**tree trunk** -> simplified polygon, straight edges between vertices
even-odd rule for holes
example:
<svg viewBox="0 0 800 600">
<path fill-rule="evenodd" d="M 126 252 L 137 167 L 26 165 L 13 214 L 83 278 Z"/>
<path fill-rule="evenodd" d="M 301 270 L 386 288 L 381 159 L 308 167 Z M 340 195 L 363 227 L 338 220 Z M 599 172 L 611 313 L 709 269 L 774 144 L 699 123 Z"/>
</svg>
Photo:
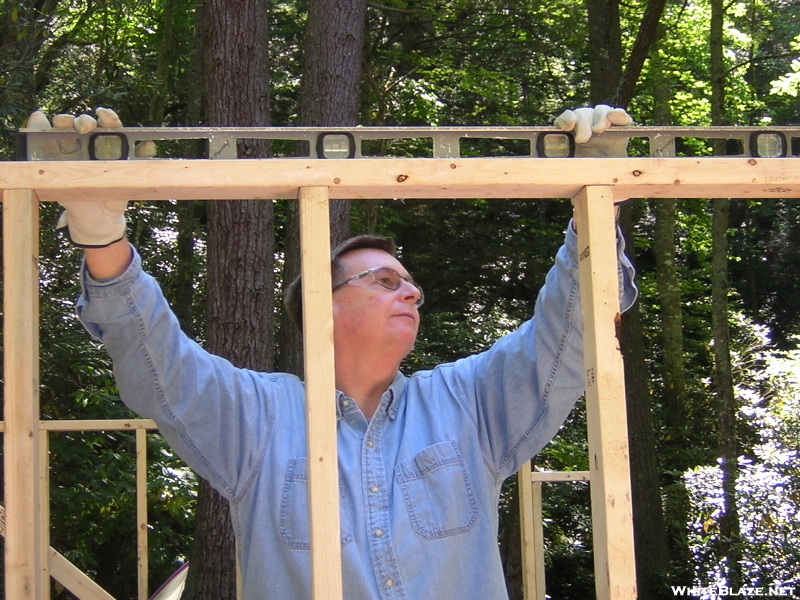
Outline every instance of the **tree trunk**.
<svg viewBox="0 0 800 600">
<path fill-rule="evenodd" d="M 300 126 L 351 127 L 358 124 L 359 99 L 366 13 L 366 0 L 311 0 L 305 36 L 304 68 L 300 104 Z M 283 311 L 281 319 L 280 370 L 302 376 L 302 337 Z M 300 272 L 299 218 L 296 203 L 291 203 L 287 212 L 285 231 L 285 259 L 282 280 L 288 285 Z M 350 200 L 338 199 L 330 201 L 331 243 L 334 247 L 349 237 Z"/>
<path fill-rule="evenodd" d="M 619 6 L 619 0 L 588 0 L 587 5 L 589 32 L 589 57 L 591 90 L 590 95 L 592 105 L 603 103 L 609 104 L 613 102 L 617 88 L 622 76 L 622 57 L 620 23 Z"/>
<path fill-rule="evenodd" d="M 352 127 L 358 124 L 359 98 L 363 57 L 364 33 L 366 18 L 366 0 L 310 0 L 305 42 L 304 67 L 300 103 L 300 124 L 308 126 Z M 330 204 L 331 230 L 331 244 L 335 246 L 349 237 L 350 200 L 333 200 Z"/>
<path fill-rule="evenodd" d="M 714 199 L 712 225 L 712 319 L 714 366 L 714 388 L 718 406 L 719 422 L 718 436 L 722 475 L 723 507 L 719 520 L 720 528 L 719 532 L 721 555 L 725 558 L 727 583 L 730 588 L 739 589 L 742 581 L 741 562 L 740 529 L 736 498 L 736 484 L 738 476 L 738 456 L 735 424 L 737 407 L 733 389 L 728 322 L 727 299 L 728 290 L 727 269 L 727 234 L 730 199 Z"/>
<path fill-rule="evenodd" d="M 686 395 L 684 372 L 681 291 L 676 262 L 675 241 L 676 199 L 654 200 L 656 218 L 654 231 L 653 248 L 656 265 L 656 279 L 662 319 L 662 331 L 664 398 L 668 421 L 673 439 L 683 439 L 682 431 L 686 423 L 685 395 Z M 669 66 L 657 52 L 653 58 L 654 70 L 654 125 L 672 125 L 672 120 L 669 104 L 672 97 L 670 81 L 668 76 Z"/>
<path fill-rule="evenodd" d="M 206 348 L 238 366 L 262 371 L 271 370 L 274 326 L 273 235 L 272 203 L 268 201 L 208 201 L 208 263 Z M 269 124 L 268 25 L 267 3 L 262 0 L 208 0 L 205 5 L 205 31 L 206 111 L 209 126 L 265 126 Z M 182 598 L 186 600 L 235 600 L 237 596 L 234 542 L 228 504 L 206 482 L 202 482 L 198 499 L 198 522 L 188 579 Z M 242 141 L 237 149 L 240 159 L 269 156 L 268 145 Z"/>
<path fill-rule="evenodd" d="M 725 574 L 728 586 L 737 589 L 741 586 L 742 577 L 741 564 L 740 527 L 735 493 L 738 474 L 738 457 L 735 422 L 737 410 L 733 387 L 731 364 L 727 298 L 728 294 L 727 236 L 730 205 L 730 199 L 714 199 L 712 222 L 712 320 L 714 367 L 714 390 L 717 402 L 719 418 L 718 438 L 722 477 L 723 506 L 719 520 L 720 526 L 720 551 L 725 560 Z M 725 114 L 725 90 L 726 76 L 723 57 L 724 4 L 722 0 L 711 0 L 710 40 L 711 86 L 711 116 L 713 125 L 725 125 L 727 121 Z M 715 154 L 725 154 L 724 140 L 715 145 Z"/>
<path fill-rule="evenodd" d="M 681 296 L 680 283 L 676 267 L 675 244 L 676 199 L 660 199 L 655 202 L 656 219 L 654 231 L 653 246 L 656 263 L 656 276 L 659 302 L 661 307 L 662 327 L 661 339 L 663 354 L 662 374 L 664 382 L 664 401 L 671 438 L 682 441 L 686 420 L 686 392 L 684 371 Z"/>
<path fill-rule="evenodd" d="M 163 20 L 159 29 L 159 35 L 161 43 L 159 48 L 155 78 L 155 83 L 152 93 L 148 113 L 148 121 L 151 126 L 162 126 L 165 114 L 165 103 L 170 87 L 170 69 L 174 53 L 174 34 L 175 0 L 165 0 Z"/>
<path fill-rule="evenodd" d="M 631 53 L 628 59 L 613 100 L 615 106 L 627 108 L 634 95 L 635 86 L 639 78 L 642 69 L 651 47 L 657 38 L 659 31 L 659 23 L 666 4 L 666 0 L 649 0 L 644 12 Z"/>
<path fill-rule="evenodd" d="M 655 433 L 652 420 L 652 409 L 643 332 L 644 328 L 638 302 L 623 315 L 620 344 L 624 360 L 632 495 L 633 516 L 638 596 L 639 600 L 659 599 L 658 591 L 667 584 L 663 579 L 670 566 L 669 548 L 663 511 Z M 628 204 L 621 208 L 620 224 L 625 233 L 627 252 L 630 259 L 635 265 L 634 243 L 631 235 L 633 228 L 632 205 Z"/>
<path fill-rule="evenodd" d="M 722 0 L 711 0 L 710 37 L 709 45 L 710 53 L 711 117 L 712 125 L 725 125 L 727 121 L 725 114 L 725 88 L 726 76 L 724 64 L 723 47 L 724 8 Z"/>
</svg>

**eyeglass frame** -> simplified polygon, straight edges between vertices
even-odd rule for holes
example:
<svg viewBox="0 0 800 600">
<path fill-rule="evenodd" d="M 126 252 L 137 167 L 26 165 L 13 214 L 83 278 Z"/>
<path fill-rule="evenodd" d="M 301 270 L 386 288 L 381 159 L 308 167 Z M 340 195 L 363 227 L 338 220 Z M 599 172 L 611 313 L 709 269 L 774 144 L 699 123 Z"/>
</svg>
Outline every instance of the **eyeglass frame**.
<svg viewBox="0 0 800 600">
<path fill-rule="evenodd" d="M 424 293 L 421 287 L 411 279 L 402 275 L 398 272 L 390 267 L 386 266 L 376 266 L 363 271 L 346 279 L 332 288 L 332 293 L 344 286 L 355 280 L 360 279 L 368 275 L 372 275 L 375 282 L 382 286 L 382 287 L 391 291 L 395 291 L 400 288 L 399 282 L 396 288 L 387 287 L 375 274 L 378 270 L 385 269 L 392 272 L 398 277 L 398 281 L 403 280 L 410 284 L 417 289 L 419 293 L 419 297 L 414 305 L 418 308 L 422 306 L 424 302 Z"/>
</svg>

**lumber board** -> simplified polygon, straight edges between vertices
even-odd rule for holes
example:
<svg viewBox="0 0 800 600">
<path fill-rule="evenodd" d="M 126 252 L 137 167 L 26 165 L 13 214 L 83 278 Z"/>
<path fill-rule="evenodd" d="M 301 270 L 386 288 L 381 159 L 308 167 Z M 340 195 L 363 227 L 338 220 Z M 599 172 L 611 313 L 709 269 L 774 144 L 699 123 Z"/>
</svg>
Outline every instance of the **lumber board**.
<svg viewBox="0 0 800 600">
<path fill-rule="evenodd" d="M 800 197 L 800 158 L 580 158 L 552 159 L 514 158 L 408 159 L 306 159 L 7 162 L 0 164 L 0 189 L 33 189 L 42 201 L 75 198 L 106 198 L 111 194 L 131 200 L 250 199 L 296 198 L 298 187 L 329 187 L 329 198 L 572 198 L 585 186 L 608 186 L 616 201 L 633 197 L 674 198 L 751 197 L 765 198 Z"/>
<path fill-rule="evenodd" d="M 587 471 L 535 471 L 531 473 L 530 478 L 532 482 L 586 482 L 590 481 L 590 473 Z"/>
<path fill-rule="evenodd" d="M 69 420 L 41 420 L 39 426 L 41 430 L 53 431 L 123 431 L 128 430 L 132 431 L 140 429 L 153 430 L 158 429 L 155 421 L 148 419 L 120 419 L 98 420 L 89 420 L 71 419 Z"/>
<path fill-rule="evenodd" d="M 148 589 L 148 522 L 147 499 L 147 429 L 140 428 L 136 430 L 136 511 L 137 533 L 137 580 L 138 600 L 148 600 L 149 596 Z"/>
<path fill-rule="evenodd" d="M 590 473 L 596 595 L 598 600 L 636 600 L 637 592 L 633 533 L 627 422 L 623 365 L 618 333 L 620 314 L 613 195 L 606 187 L 586 187 L 574 199 L 578 237 L 579 271 L 583 319 L 584 353 Z"/>
<path fill-rule="evenodd" d="M 545 582 L 543 524 L 542 507 L 542 482 L 531 482 L 531 461 L 526 461 L 518 472 L 518 481 L 521 541 L 523 591 L 525 600 L 545 600 Z"/>
<path fill-rule="evenodd" d="M 47 551 L 50 572 L 55 580 L 61 584 L 81 600 L 116 600 L 87 576 L 71 562 L 50 546 Z M 6 536 L 5 526 L 6 514 L 4 507 L 0 505 L 0 536 Z"/>
<path fill-rule="evenodd" d="M 38 293 L 38 204 L 33 201 L 30 190 L 3 191 L 4 346 L 5 402 L 5 423 L 4 446 L 6 530 L 5 559 L 6 570 L 5 593 L 9 600 L 40 599 L 43 593 L 42 586 L 43 555 L 40 513 L 40 440 L 39 436 Z"/>
<path fill-rule="evenodd" d="M 305 384 L 306 388 L 307 462 L 312 574 L 312 597 L 316 600 L 341 600 L 343 595 L 341 563 L 338 459 L 337 455 L 335 385 L 333 338 L 332 290 L 330 260 L 329 200 L 326 187 L 310 187 L 299 190 L 299 212 L 300 216 L 304 355 Z"/>
<path fill-rule="evenodd" d="M 51 547 L 49 550 L 49 556 L 50 570 L 53 578 L 61 584 L 81 600 L 114 600 L 116 599 L 87 576 L 77 567 L 62 555 Z"/>
<path fill-rule="evenodd" d="M 38 549 L 40 556 L 40 584 L 45 596 L 50 584 L 50 561 L 49 557 L 50 541 L 50 484 L 49 473 L 50 469 L 49 452 L 49 432 L 39 430 L 38 435 L 39 445 L 38 443 L 39 459 L 38 465 L 39 471 L 38 479 L 39 491 L 39 542 Z"/>
</svg>

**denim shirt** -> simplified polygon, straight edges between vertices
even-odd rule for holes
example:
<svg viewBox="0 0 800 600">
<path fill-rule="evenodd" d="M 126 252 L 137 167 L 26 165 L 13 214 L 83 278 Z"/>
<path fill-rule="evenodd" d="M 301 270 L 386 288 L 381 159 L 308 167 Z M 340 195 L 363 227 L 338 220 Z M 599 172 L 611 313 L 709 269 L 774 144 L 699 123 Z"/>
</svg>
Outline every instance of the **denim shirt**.
<svg viewBox="0 0 800 600">
<path fill-rule="evenodd" d="M 367 421 L 353 400 L 336 392 L 344 599 L 421 600 L 463 599 L 496 600 L 508 598 L 497 543 L 500 485 L 553 437 L 584 390 L 581 323 L 575 235 L 571 226 L 536 302 L 535 317 L 494 344 L 488 351 L 408 377 L 398 372 L 373 417 Z M 304 386 L 294 375 L 243 370 L 207 352 L 182 333 L 156 282 L 143 272 L 137 254 L 126 272 L 112 280 L 95 281 L 82 271 L 83 294 L 78 305 L 79 316 L 90 333 L 104 342 L 112 358 L 121 398 L 134 412 L 156 421 L 162 434 L 185 461 L 229 500 L 246 600 L 301 600 L 310 598 L 310 569 Z M 623 255 L 619 240 L 621 306 L 627 309 L 634 301 L 633 269 Z"/>
</svg>

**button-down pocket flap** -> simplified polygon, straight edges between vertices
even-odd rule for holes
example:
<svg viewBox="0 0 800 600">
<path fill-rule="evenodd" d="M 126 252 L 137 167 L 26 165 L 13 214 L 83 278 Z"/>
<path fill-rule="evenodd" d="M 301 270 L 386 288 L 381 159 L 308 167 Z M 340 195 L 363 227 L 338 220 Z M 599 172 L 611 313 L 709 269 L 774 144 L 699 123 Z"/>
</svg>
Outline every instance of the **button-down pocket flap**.
<svg viewBox="0 0 800 600">
<path fill-rule="evenodd" d="M 461 461 L 455 443 L 451 441 L 439 443 L 424 449 L 410 460 L 404 461 L 400 464 L 401 469 L 400 480 L 408 480 L 426 476 L 431 472 L 441 467 L 451 465 L 459 465 Z"/>
<path fill-rule="evenodd" d="M 408 515 L 414 530 L 428 539 L 435 539 L 466 532 L 472 528 L 477 517 L 477 507 L 469 480 L 455 442 L 447 441 L 430 446 L 421 451 L 412 458 L 402 461 L 396 468 L 396 478 L 401 488 Z"/>
</svg>

